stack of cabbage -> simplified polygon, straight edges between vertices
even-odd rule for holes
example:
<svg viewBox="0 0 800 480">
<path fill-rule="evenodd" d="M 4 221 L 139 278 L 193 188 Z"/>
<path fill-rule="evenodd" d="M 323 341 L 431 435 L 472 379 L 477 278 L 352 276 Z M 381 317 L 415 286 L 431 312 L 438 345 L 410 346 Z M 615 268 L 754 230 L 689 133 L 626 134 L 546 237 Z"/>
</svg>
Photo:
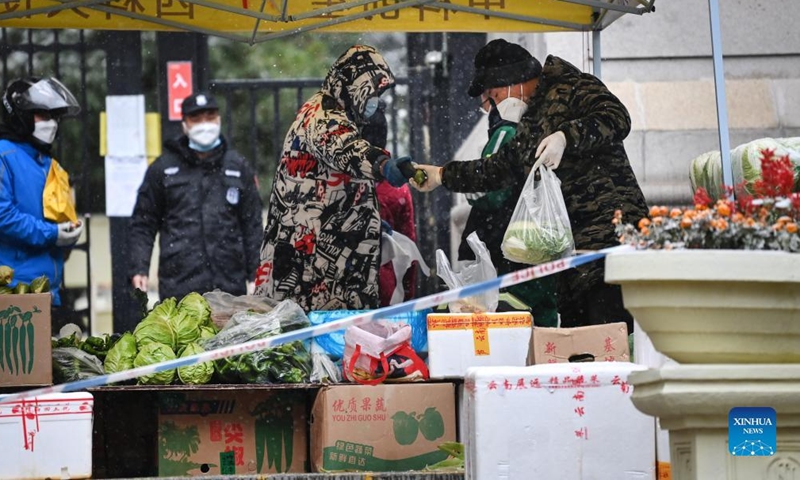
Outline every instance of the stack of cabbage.
<svg viewBox="0 0 800 480">
<path fill-rule="evenodd" d="M 138 324 L 133 333 L 125 333 L 108 353 L 103 367 L 108 374 L 204 352 L 198 342 L 215 336 L 217 332 L 210 318 L 210 309 L 205 299 L 199 294 L 194 292 L 187 295 L 178 304 L 175 298 L 167 298 L 158 305 Z M 145 375 L 139 378 L 140 384 L 165 385 L 173 383 L 176 376 L 182 384 L 205 384 L 210 381 L 214 372 L 213 363 L 207 362 L 187 366 L 172 370 Z"/>
<path fill-rule="evenodd" d="M 788 155 L 795 167 L 795 191 L 800 191 L 800 136 L 791 138 L 762 138 L 740 145 L 731 151 L 731 163 L 735 186 L 743 182 L 748 192 L 753 194 L 753 184 L 761 178 L 761 149 L 767 149 L 774 150 L 776 155 L 781 156 Z M 714 201 L 722 196 L 723 182 L 721 156 L 719 151 L 711 151 L 696 157 L 691 164 L 690 175 L 691 185 L 693 194 L 700 187 L 705 188 Z"/>
</svg>

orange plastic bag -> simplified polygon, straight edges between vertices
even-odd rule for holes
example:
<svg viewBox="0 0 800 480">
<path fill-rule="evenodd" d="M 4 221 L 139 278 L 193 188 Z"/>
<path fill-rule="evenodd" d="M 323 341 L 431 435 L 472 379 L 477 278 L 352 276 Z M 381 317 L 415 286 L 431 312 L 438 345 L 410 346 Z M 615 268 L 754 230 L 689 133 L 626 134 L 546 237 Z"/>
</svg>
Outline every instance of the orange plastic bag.
<svg viewBox="0 0 800 480">
<path fill-rule="evenodd" d="M 68 174 L 55 159 L 52 159 L 51 165 L 45 185 L 43 195 L 43 212 L 45 218 L 57 223 L 68 222 L 77 223 L 78 220 L 73 196 Z"/>
</svg>

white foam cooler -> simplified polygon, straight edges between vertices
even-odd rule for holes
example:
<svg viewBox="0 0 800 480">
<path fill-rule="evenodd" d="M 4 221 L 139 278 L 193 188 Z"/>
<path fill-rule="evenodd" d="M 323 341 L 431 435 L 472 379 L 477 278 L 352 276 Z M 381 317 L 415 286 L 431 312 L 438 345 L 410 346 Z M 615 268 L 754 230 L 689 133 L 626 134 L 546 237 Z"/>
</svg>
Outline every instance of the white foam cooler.
<svg viewBox="0 0 800 480">
<path fill-rule="evenodd" d="M 0 479 L 19 480 L 51 478 L 64 479 L 90 478 L 92 473 L 92 443 L 93 397 L 88 393 L 47 394 L 16 402 L 0 404 L 0 475 Z"/>
<path fill-rule="evenodd" d="M 466 444 L 466 479 L 471 480 L 637 480 L 655 478 L 654 419 L 636 410 L 630 399 L 632 388 L 627 382 L 628 373 L 647 367 L 625 362 L 545 364 L 523 367 L 475 367 L 468 370 L 465 379 L 466 432 L 462 434 Z"/>
</svg>

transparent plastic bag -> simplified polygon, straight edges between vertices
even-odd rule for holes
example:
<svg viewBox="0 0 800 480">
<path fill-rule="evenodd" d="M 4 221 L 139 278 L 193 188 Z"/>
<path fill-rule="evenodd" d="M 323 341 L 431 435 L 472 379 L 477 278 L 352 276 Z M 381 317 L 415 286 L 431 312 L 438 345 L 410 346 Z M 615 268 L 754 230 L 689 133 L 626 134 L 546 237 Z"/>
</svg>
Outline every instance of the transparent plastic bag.
<svg viewBox="0 0 800 480">
<path fill-rule="evenodd" d="M 560 187 L 560 181 L 550 169 L 543 167 L 531 171 L 525 184 L 504 236 L 501 248 L 505 258 L 514 262 L 535 265 L 551 261 L 571 255 L 574 249 L 574 243 L 568 214 Z M 540 178 L 536 178 L 537 171 Z"/>
<path fill-rule="evenodd" d="M 453 289 L 486 281 L 497 277 L 497 272 L 491 260 L 491 256 L 486 246 L 479 238 L 474 231 L 467 237 L 467 241 L 475 256 L 475 260 L 466 262 L 460 272 L 453 271 L 445 254 L 442 250 L 437 250 L 436 254 L 437 262 L 437 273 L 451 290 Z M 453 301 L 449 305 L 450 312 L 457 313 L 473 313 L 494 312 L 497 308 L 499 297 L 499 289 L 492 289 L 478 295 Z"/>
<path fill-rule="evenodd" d="M 301 341 L 295 341 L 264 350 L 222 359 L 215 361 L 215 368 L 221 381 L 231 383 L 305 383 L 310 381 L 312 370 L 312 360 L 307 344 Z M 238 312 L 217 335 L 201 343 L 201 347 L 207 351 L 234 345 L 261 338 L 266 338 L 282 333 L 309 326 L 310 324 L 303 310 L 292 300 L 284 300 L 268 313 Z"/>
<path fill-rule="evenodd" d="M 251 311 L 261 313 L 268 313 L 279 303 L 271 298 L 262 296 L 250 295 L 235 296 L 219 290 L 214 291 L 203 294 L 204 299 L 207 301 L 211 310 L 211 318 L 215 325 L 220 329 L 224 327 L 228 321 L 236 312 L 245 311 Z"/>
<path fill-rule="evenodd" d="M 425 276 L 429 276 L 430 272 L 429 268 L 420 253 L 415 243 L 408 237 L 396 231 L 389 234 L 383 231 L 381 242 L 381 266 L 391 262 L 395 274 L 396 286 L 390 300 L 390 305 L 394 305 L 402 302 L 404 297 L 403 279 L 406 273 L 412 266 L 414 261 L 418 262 L 419 267 Z"/>
<path fill-rule="evenodd" d="M 336 365 L 326 353 L 318 352 L 312 352 L 312 372 L 309 380 L 313 383 L 320 383 L 333 384 L 342 382 L 342 378 L 340 368 Z"/>
<path fill-rule="evenodd" d="M 82 380 L 99 376 L 104 375 L 104 370 L 101 362 L 97 357 L 77 348 L 71 347 L 52 348 L 53 377 L 56 384 Z"/>
</svg>

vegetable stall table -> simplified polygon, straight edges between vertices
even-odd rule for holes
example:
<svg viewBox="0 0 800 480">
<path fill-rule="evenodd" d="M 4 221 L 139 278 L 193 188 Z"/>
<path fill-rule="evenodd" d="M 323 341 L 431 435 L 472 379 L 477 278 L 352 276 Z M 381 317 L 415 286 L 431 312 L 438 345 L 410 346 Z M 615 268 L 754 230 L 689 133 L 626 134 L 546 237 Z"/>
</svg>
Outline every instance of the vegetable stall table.
<svg viewBox="0 0 800 480">
<path fill-rule="evenodd" d="M 270 405 L 275 404 L 293 412 L 294 424 L 294 451 L 286 454 L 284 468 L 293 457 L 296 465 L 307 471 L 310 457 L 309 441 L 311 410 L 317 394 L 324 386 L 320 384 L 210 384 L 197 386 L 187 385 L 152 385 L 109 386 L 89 389 L 94 398 L 94 416 L 92 464 L 93 478 L 186 478 L 191 473 L 171 474 L 169 468 L 178 462 L 165 461 L 165 447 L 170 458 L 190 463 L 194 474 L 207 468 L 193 459 L 193 455 L 204 452 L 202 433 L 195 431 L 194 441 L 179 433 L 174 445 L 165 445 L 164 423 L 159 417 L 176 420 L 178 432 L 185 426 L 179 418 L 193 417 L 201 420 L 213 413 L 242 411 L 244 415 L 254 413 L 240 408 L 249 396 L 264 396 Z M 410 472 L 343 473 L 287 473 L 253 474 L 253 462 L 245 460 L 245 468 L 250 468 L 250 475 L 240 475 L 245 470 L 240 468 L 234 475 L 219 474 L 209 471 L 202 478 L 283 479 L 392 480 L 463 480 L 463 473 L 414 471 Z M 170 403 L 170 399 L 193 399 L 190 406 L 181 408 L 180 401 Z M 265 438 L 267 448 L 265 464 L 275 443 Z M 279 457 L 282 449 L 291 449 L 290 445 L 282 445 L 279 434 L 277 446 Z M 219 439 L 222 446 L 230 433 L 226 430 Z M 260 438 L 257 425 L 254 438 Z M 274 398 L 289 399 L 291 404 Z M 243 433 L 249 440 L 246 426 Z"/>
</svg>

